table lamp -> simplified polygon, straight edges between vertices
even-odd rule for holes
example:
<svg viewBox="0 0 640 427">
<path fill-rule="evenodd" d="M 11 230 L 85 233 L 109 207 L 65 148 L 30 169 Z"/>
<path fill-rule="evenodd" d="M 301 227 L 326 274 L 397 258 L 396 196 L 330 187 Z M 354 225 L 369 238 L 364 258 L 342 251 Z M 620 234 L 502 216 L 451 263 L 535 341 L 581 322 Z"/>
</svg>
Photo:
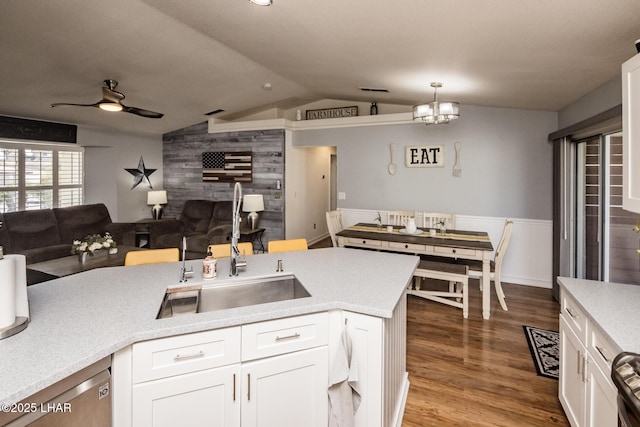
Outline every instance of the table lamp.
<svg viewBox="0 0 640 427">
<path fill-rule="evenodd" d="M 259 216 L 257 212 L 264 211 L 264 202 L 262 194 L 248 194 L 243 196 L 243 212 L 250 212 L 248 215 L 248 220 L 251 230 L 255 230 L 257 227 Z"/>
<path fill-rule="evenodd" d="M 158 191 L 148 191 L 147 205 L 153 205 L 152 210 L 151 209 L 153 219 L 157 220 L 161 219 L 163 208 L 162 204 L 167 204 L 167 196 L 166 191 L 162 190 Z"/>
</svg>

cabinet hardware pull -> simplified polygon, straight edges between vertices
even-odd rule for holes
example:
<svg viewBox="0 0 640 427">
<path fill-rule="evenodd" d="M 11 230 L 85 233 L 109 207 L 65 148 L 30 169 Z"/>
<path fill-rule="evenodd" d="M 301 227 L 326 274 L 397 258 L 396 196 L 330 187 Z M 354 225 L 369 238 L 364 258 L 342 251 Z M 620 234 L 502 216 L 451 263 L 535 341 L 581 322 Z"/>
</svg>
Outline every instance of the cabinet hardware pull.
<svg viewBox="0 0 640 427">
<path fill-rule="evenodd" d="M 366 244 L 366 240 L 364 240 L 363 239 L 362 244 Z"/>
<path fill-rule="evenodd" d="M 405 244 L 404 248 L 405 247 L 406 250 L 408 248 L 408 244 Z"/>
<path fill-rule="evenodd" d="M 233 374 L 233 401 L 236 401 L 236 374 Z"/>
<path fill-rule="evenodd" d="M 247 374 L 248 381 L 247 382 L 247 398 L 249 402 L 250 400 L 250 386 L 251 382 L 250 378 L 250 374 Z"/>
<path fill-rule="evenodd" d="M 589 382 L 588 369 L 588 362 L 587 355 L 585 352 L 583 359 L 583 374 L 582 379 L 584 383 Z"/>
<path fill-rule="evenodd" d="M 295 339 L 300 337 L 300 334 L 298 333 L 294 333 L 294 334 L 287 336 L 282 337 L 278 336 L 276 336 L 275 341 L 279 341 L 291 339 Z"/>
<path fill-rule="evenodd" d="M 609 357 L 605 354 L 606 352 L 604 349 L 596 345 L 595 347 L 597 351 L 598 351 L 605 361 L 605 362 L 609 363 L 610 361 Z"/>
<path fill-rule="evenodd" d="M 577 319 L 578 317 L 569 307 L 565 307 L 565 309 L 570 316 L 574 319 Z"/>
<path fill-rule="evenodd" d="M 578 351 L 576 354 L 577 354 L 577 373 L 578 375 L 582 375 L 582 361 L 583 361 L 581 352 Z"/>
<path fill-rule="evenodd" d="M 206 354 L 201 350 L 197 353 L 189 354 L 185 355 L 177 354 L 174 358 L 175 361 L 186 360 L 202 357 Z"/>
<path fill-rule="evenodd" d="M 456 249 L 453 249 L 452 252 L 454 255 L 456 253 Z"/>
</svg>

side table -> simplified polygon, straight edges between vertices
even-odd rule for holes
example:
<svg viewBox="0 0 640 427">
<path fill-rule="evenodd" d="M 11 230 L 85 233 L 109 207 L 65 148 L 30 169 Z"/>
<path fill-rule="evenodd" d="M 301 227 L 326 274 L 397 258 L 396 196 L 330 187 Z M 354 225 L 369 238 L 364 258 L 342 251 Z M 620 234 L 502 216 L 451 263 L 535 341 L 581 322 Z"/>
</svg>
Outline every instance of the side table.
<svg viewBox="0 0 640 427">
<path fill-rule="evenodd" d="M 264 253 L 265 249 L 262 240 L 262 236 L 266 228 L 256 228 L 255 230 L 247 229 L 241 229 L 239 242 L 251 242 L 254 249 L 254 253 Z"/>
<path fill-rule="evenodd" d="M 152 218 L 145 218 L 135 222 L 135 246 L 140 248 L 144 248 L 148 249 L 151 248 L 151 242 L 150 229 L 149 224 L 164 220 L 165 219 L 156 220 Z"/>
</svg>

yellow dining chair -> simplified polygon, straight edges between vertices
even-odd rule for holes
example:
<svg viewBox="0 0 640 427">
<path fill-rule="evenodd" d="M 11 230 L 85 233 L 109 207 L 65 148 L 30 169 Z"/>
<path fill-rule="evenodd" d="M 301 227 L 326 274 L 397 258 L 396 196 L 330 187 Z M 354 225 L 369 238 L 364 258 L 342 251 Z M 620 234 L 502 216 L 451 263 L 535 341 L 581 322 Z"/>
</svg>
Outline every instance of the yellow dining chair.
<svg viewBox="0 0 640 427">
<path fill-rule="evenodd" d="M 179 261 L 179 248 L 164 248 L 162 249 L 153 249 L 128 252 L 125 257 L 125 266 L 129 266 L 147 264 L 152 264 L 170 262 L 175 262 Z"/>
<path fill-rule="evenodd" d="M 231 245 L 229 242 L 224 244 L 212 244 L 208 246 L 208 251 L 211 251 L 215 258 L 226 258 L 230 257 Z M 239 242 L 238 245 L 238 249 L 241 255 L 245 256 L 248 255 L 253 255 L 253 246 L 251 242 Z"/>
<path fill-rule="evenodd" d="M 268 241 L 268 253 L 273 253 L 293 251 L 297 251 L 308 250 L 308 245 L 306 239 L 302 238 L 302 239 L 276 240 Z"/>
</svg>

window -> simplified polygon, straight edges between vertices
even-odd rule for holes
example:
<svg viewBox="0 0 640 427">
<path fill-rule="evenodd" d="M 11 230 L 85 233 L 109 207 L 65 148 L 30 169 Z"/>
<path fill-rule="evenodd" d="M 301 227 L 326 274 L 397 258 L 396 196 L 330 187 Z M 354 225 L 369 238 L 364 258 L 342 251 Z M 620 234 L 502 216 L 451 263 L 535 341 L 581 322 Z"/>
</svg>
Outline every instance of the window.
<svg viewBox="0 0 640 427">
<path fill-rule="evenodd" d="M 83 151 L 81 147 L 55 145 L 19 143 L 0 141 L 0 212 L 7 212 L 79 205 L 83 203 Z"/>
</svg>

